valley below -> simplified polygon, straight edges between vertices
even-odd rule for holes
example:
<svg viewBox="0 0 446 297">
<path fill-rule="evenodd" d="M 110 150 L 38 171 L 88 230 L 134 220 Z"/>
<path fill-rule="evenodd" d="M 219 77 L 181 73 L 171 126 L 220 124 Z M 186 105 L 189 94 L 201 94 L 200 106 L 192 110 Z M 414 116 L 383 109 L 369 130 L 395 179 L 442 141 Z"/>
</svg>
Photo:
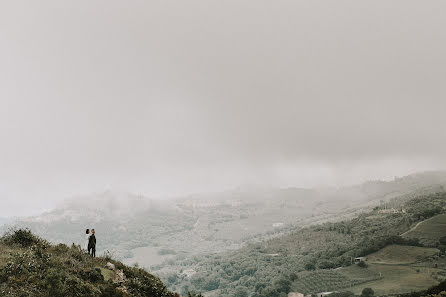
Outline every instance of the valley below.
<svg viewBox="0 0 446 297">
<path fill-rule="evenodd" d="M 445 277 L 444 258 L 439 258 L 438 239 L 445 235 L 444 214 L 426 217 L 407 212 L 407 203 L 423 196 L 428 206 L 444 211 L 444 196 L 438 197 L 446 184 L 446 174 L 437 172 L 412 175 L 387 182 L 376 181 L 339 189 L 239 189 L 220 193 L 200 194 L 164 201 L 153 200 L 141 195 L 109 192 L 74 198 L 55 210 L 38 216 L 20 219 L 0 227 L 5 231 L 9 228 L 27 228 L 53 242 L 82 245 L 85 228 L 96 228 L 99 254 L 110 255 L 128 265 L 142 267 L 161 278 L 171 290 L 184 294 L 190 291 L 202 292 L 207 296 L 282 296 L 275 293 L 299 292 L 305 294 L 347 290 L 357 294 L 365 287 L 373 287 L 376 292 L 383 295 L 409 292 L 424 289 L 439 282 Z M 395 236 L 402 239 L 407 249 L 392 245 L 381 250 L 380 245 Z M 351 264 L 352 258 L 367 256 L 367 267 L 363 268 Z M 433 206 L 429 200 L 437 197 Z M 412 241 L 421 246 L 412 246 Z"/>
</svg>

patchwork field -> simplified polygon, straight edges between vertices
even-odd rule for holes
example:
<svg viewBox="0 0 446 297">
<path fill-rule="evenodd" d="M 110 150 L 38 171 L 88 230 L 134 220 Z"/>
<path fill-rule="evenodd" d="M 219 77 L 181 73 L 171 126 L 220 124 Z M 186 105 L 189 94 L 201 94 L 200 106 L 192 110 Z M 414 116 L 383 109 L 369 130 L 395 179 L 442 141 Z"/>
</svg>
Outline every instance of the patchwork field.
<svg viewBox="0 0 446 297">
<path fill-rule="evenodd" d="M 336 270 L 320 270 L 318 271 L 310 272 L 306 272 L 299 275 L 297 280 L 293 282 L 292 286 L 292 290 L 296 292 L 300 292 L 305 294 L 309 294 L 322 291 L 332 291 L 354 286 L 359 284 L 365 282 L 378 278 L 378 275 L 371 274 L 363 277 L 364 278 L 359 277 L 353 278 L 347 276 L 341 273 Z"/>
<path fill-rule="evenodd" d="M 428 248 L 409 246 L 390 245 L 375 253 L 369 255 L 367 258 L 368 267 L 364 268 L 354 265 L 331 270 L 318 270 L 311 272 L 304 272 L 299 274 L 297 280 L 292 283 L 292 291 L 307 294 L 323 291 L 351 291 L 356 294 L 360 294 L 364 288 L 371 287 L 378 295 L 389 294 L 403 293 L 422 290 L 434 285 L 438 284 L 439 280 L 445 275 L 446 271 L 442 269 L 433 268 L 433 258 L 438 254 L 439 250 L 432 248 Z M 436 264 L 444 258 L 439 258 L 435 260 Z M 424 261 L 424 265 L 419 264 Z"/>
<path fill-rule="evenodd" d="M 419 238 L 422 243 L 426 245 L 435 245 L 439 238 L 446 236 L 446 214 L 442 214 L 433 217 L 429 219 L 422 222 L 412 229 L 402 235 L 403 237 L 408 238 Z"/>
<path fill-rule="evenodd" d="M 438 284 L 438 281 L 433 278 L 433 274 L 440 272 L 440 269 L 420 267 L 415 267 L 399 265 L 370 264 L 368 268 L 364 268 L 371 272 L 376 273 L 383 277 L 380 279 L 360 284 L 347 289 L 348 290 L 356 294 L 360 294 L 364 288 L 370 287 L 374 290 L 376 295 L 404 293 L 423 290 L 431 286 Z"/>
<path fill-rule="evenodd" d="M 413 246 L 390 245 L 373 254 L 370 254 L 367 258 L 368 268 L 362 268 L 355 265 L 348 267 L 339 269 L 339 272 L 351 278 L 365 278 L 373 275 L 378 277 L 376 279 L 358 284 L 345 289 L 359 295 L 364 288 L 369 287 L 373 289 L 377 295 L 403 293 L 422 290 L 434 285 L 438 284 L 438 275 L 442 275 L 445 270 L 429 267 L 412 266 L 415 262 L 426 261 L 426 265 L 432 261 L 431 258 L 438 254 L 439 250 L 432 248 L 417 247 Z"/>
<path fill-rule="evenodd" d="M 399 264 L 410 264 L 424 259 L 431 256 L 438 254 L 440 250 L 433 248 L 429 248 L 410 246 L 395 245 L 391 245 L 386 247 L 375 253 L 371 254 L 367 257 L 367 263 L 386 264 L 390 264 L 394 265 Z"/>
</svg>

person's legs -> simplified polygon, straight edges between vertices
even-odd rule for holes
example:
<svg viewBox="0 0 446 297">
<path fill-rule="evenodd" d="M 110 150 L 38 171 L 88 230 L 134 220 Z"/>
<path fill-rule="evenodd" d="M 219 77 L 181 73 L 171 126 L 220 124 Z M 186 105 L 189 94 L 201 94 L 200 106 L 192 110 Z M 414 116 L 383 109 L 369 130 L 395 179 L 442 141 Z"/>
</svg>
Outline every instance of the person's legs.
<svg viewBox="0 0 446 297">
<path fill-rule="evenodd" d="M 92 257 L 95 257 L 96 248 L 94 247 L 92 247 Z"/>
</svg>

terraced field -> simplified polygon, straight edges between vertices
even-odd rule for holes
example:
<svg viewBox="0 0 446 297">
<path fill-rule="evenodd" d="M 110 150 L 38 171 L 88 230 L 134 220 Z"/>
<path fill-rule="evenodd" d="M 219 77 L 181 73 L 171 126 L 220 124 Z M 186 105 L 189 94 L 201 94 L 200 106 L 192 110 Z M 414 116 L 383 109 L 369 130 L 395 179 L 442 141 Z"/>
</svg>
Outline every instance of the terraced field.
<svg viewBox="0 0 446 297">
<path fill-rule="evenodd" d="M 363 268 L 356 265 L 350 265 L 352 266 L 344 267 L 335 270 L 339 273 L 350 279 L 357 280 L 359 280 L 361 283 L 376 280 L 382 278 L 379 273 L 377 273 L 369 269 Z"/>
<path fill-rule="evenodd" d="M 442 214 L 433 217 L 420 223 L 414 228 L 403 234 L 402 236 L 406 238 L 418 238 L 423 244 L 432 246 L 436 244 L 440 237 L 446 236 L 446 214 Z"/>
<path fill-rule="evenodd" d="M 292 287 L 293 291 L 295 291 L 307 294 L 324 291 L 333 291 L 358 285 L 365 282 L 377 279 L 380 276 L 373 274 L 368 275 L 363 278 L 359 277 L 354 278 L 350 277 L 345 274 L 341 273 L 336 270 L 320 270 L 318 271 L 310 272 L 306 272 L 299 275 L 297 280 L 293 282 Z"/>
<path fill-rule="evenodd" d="M 439 279 L 445 272 L 445 270 L 431 267 L 414 266 L 421 261 L 426 261 L 432 264 L 433 258 L 439 253 L 438 249 L 409 246 L 390 245 L 377 252 L 370 255 L 367 258 L 368 267 L 364 268 L 354 265 L 331 270 L 321 270 L 300 273 L 297 280 L 292 285 L 292 290 L 306 294 L 325 291 L 351 291 L 356 294 L 360 294 L 363 288 L 370 287 L 374 289 L 377 294 L 389 294 L 402 293 L 422 290 L 437 284 Z"/>
</svg>

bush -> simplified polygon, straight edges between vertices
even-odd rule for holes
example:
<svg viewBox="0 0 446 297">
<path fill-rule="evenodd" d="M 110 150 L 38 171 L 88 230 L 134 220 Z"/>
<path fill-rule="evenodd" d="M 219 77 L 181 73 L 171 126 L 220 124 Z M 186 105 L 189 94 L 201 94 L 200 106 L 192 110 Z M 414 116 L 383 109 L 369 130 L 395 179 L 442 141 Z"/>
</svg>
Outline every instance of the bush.
<svg viewBox="0 0 446 297">
<path fill-rule="evenodd" d="M 305 270 L 309 271 L 311 270 L 315 270 L 315 265 L 311 263 L 307 263 L 306 265 L 305 263 Z"/>
<path fill-rule="evenodd" d="M 368 264 L 363 261 L 361 261 L 357 264 L 359 267 L 366 268 L 368 267 Z"/>
<path fill-rule="evenodd" d="M 58 269 L 57 269 L 51 268 L 53 269 L 49 269 L 45 278 L 45 284 L 48 290 L 50 296 L 57 297 L 63 297 L 64 295 L 64 284 L 66 277 L 66 275 Z"/>
<path fill-rule="evenodd" d="M 91 269 L 81 270 L 79 273 L 81 277 L 84 281 L 88 281 L 94 283 L 100 282 L 104 281 L 104 278 L 99 268 L 93 268 L 95 269 Z"/>
<path fill-rule="evenodd" d="M 361 296 L 364 297 L 369 297 L 374 296 L 374 290 L 370 288 L 364 288 L 362 291 L 362 292 Z"/>
<path fill-rule="evenodd" d="M 43 241 L 33 234 L 30 230 L 26 228 L 27 229 L 10 230 L 3 238 L 4 243 L 8 245 L 18 245 L 24 247 L 29 247 L 35 244 L 37 244 Z"/>
</svg>

